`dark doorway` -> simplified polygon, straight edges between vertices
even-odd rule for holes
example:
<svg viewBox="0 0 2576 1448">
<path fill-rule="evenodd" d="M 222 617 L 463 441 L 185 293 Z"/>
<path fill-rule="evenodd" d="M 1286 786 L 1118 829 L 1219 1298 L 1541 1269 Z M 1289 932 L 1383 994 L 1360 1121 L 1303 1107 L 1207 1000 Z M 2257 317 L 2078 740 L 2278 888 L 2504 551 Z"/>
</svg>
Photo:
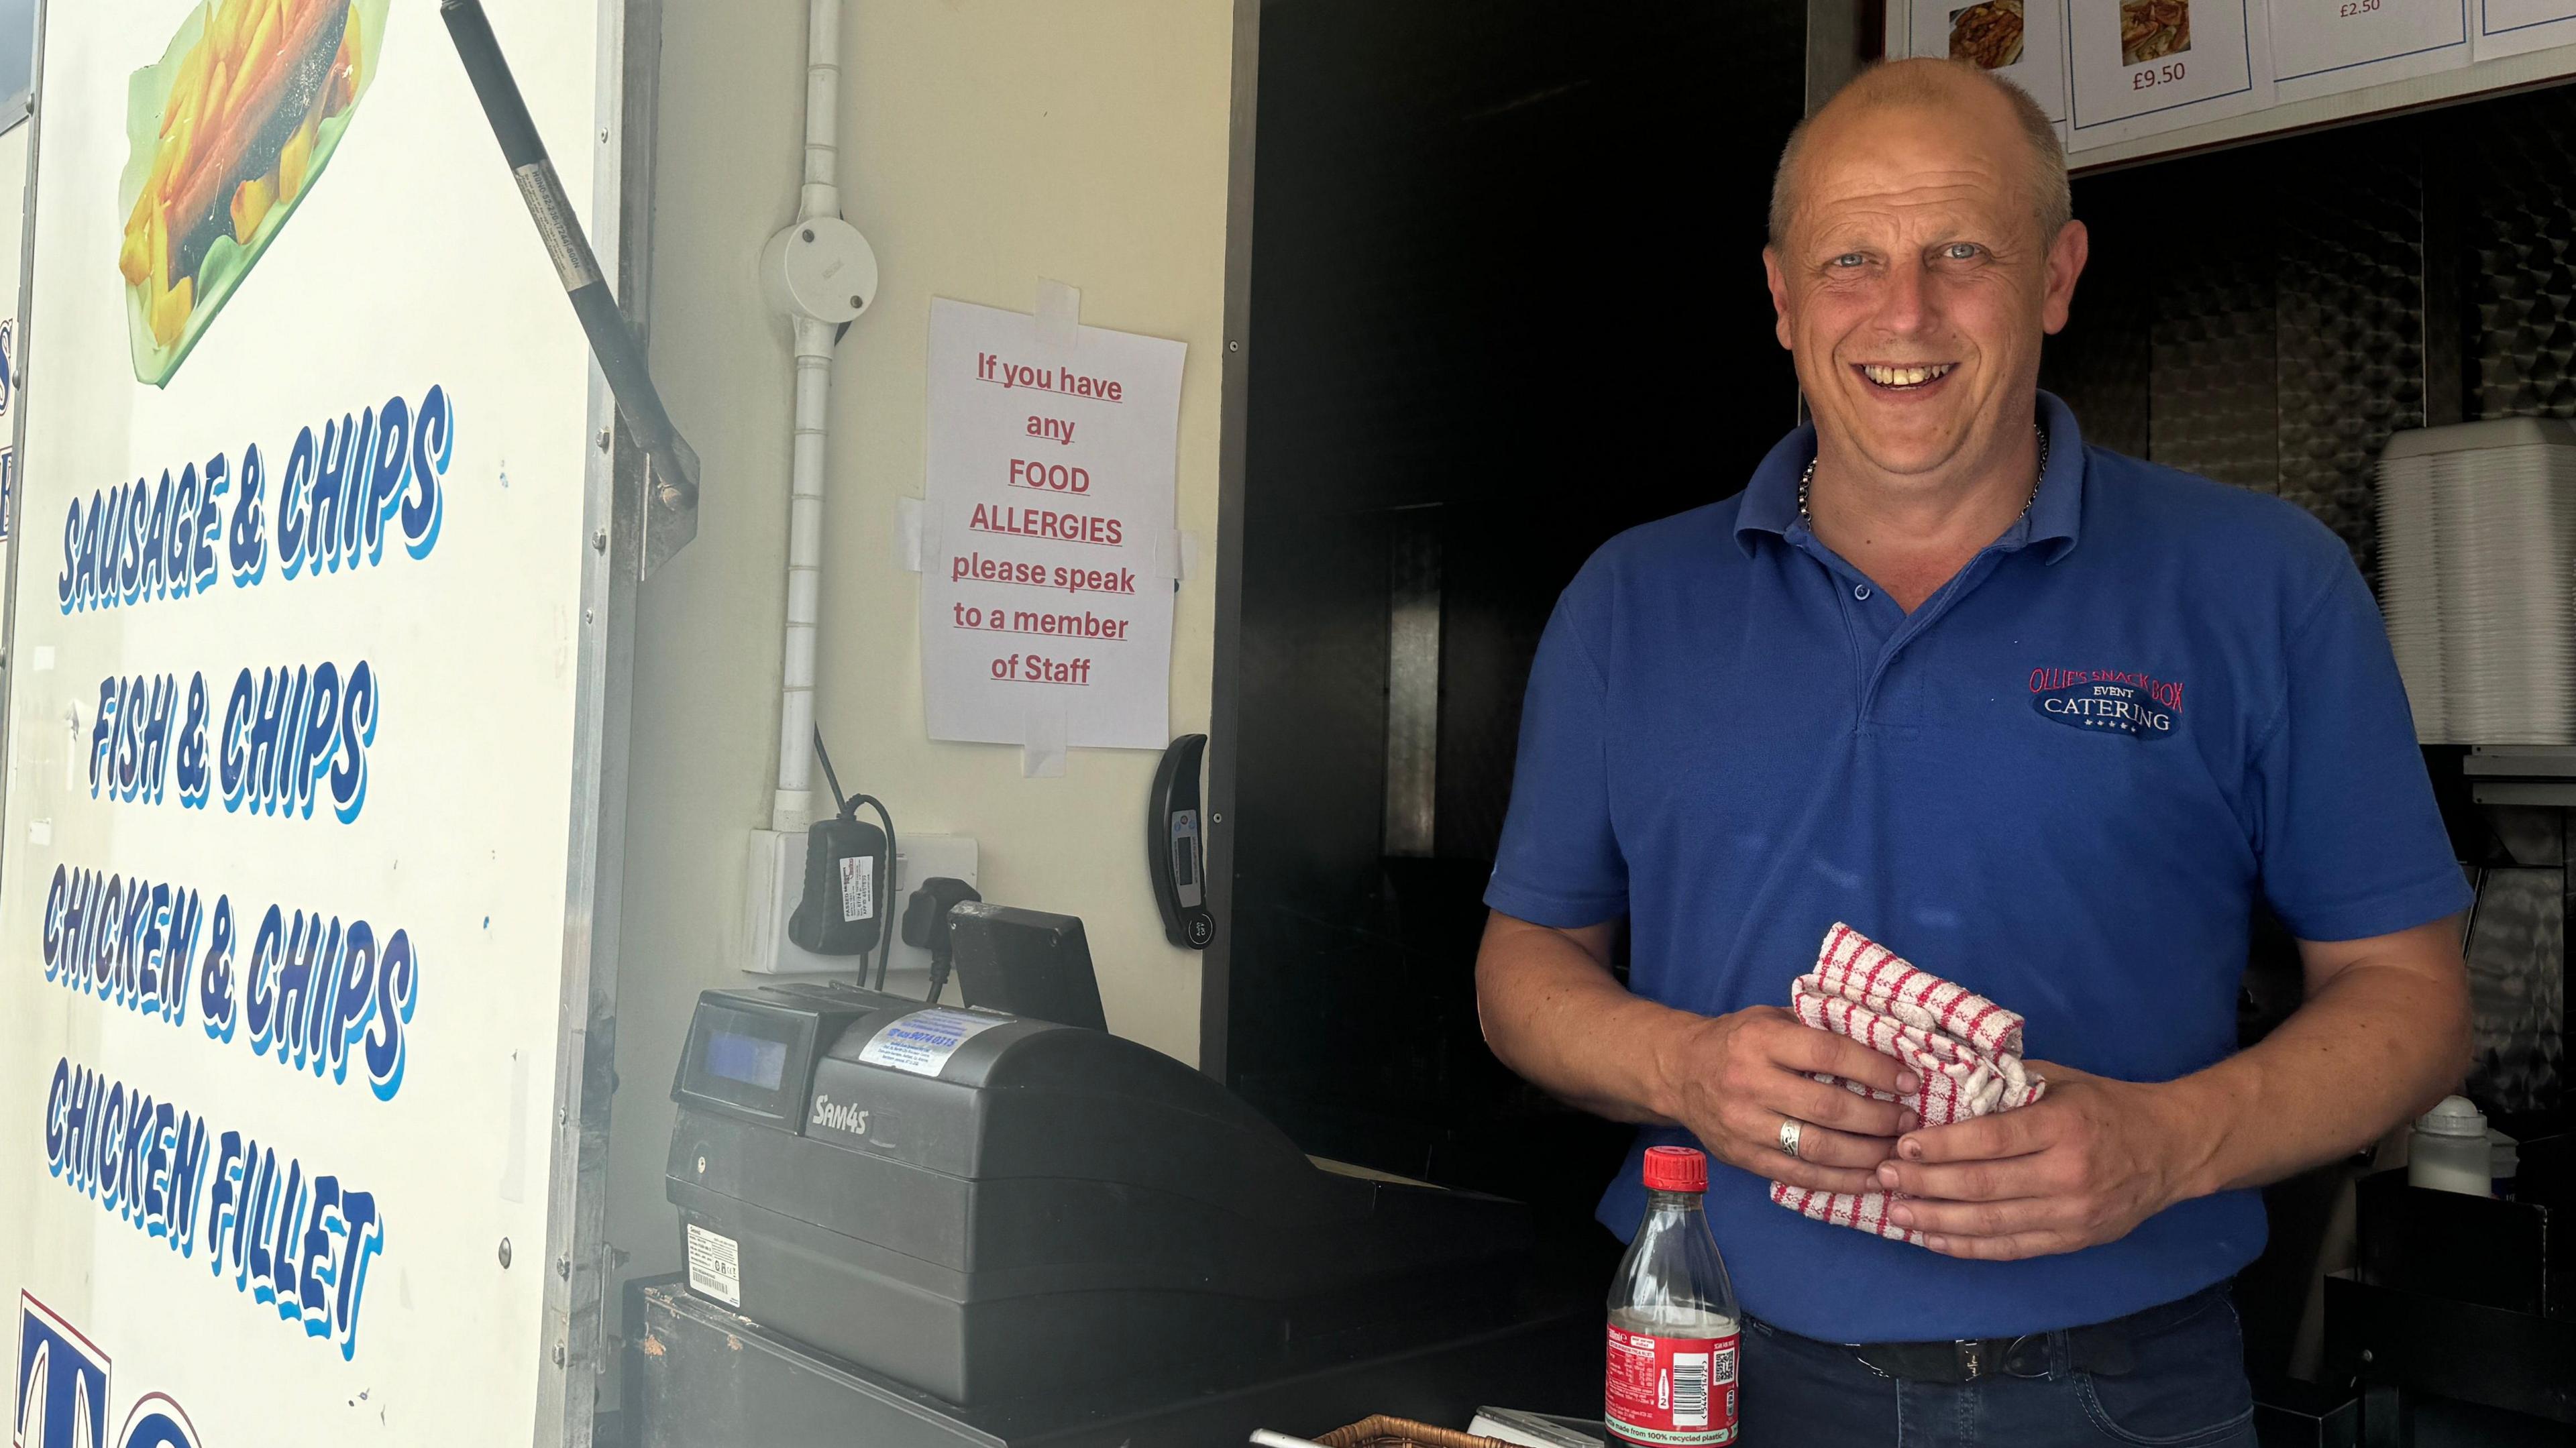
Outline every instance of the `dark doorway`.
<svg viewBox="0 0 2576 1448">
<path fill-rule="evenodd" d="M 1556 1221 L 1580 1223 L 1617 1160 L 1626 1132 L 1556 1106 L 1501 1069 L 1480 1041 L 1470 976 L 1532 653 L 1559 591 L 1594 548 L 1620 529 L 1728 495 L 1795 417 L 1795 380 L 1775 341 L 1758 259 L 1771 167 L 1803 104 L 1805 7 L 1789 5 L 1610 6 L 1551 0 L 1272 0 L 1260 31 L 1241 617 L 1219 662 L 1240 680 L 1226 1068 L 1232 1085 L 1315 1154 L 1538 1202 Z"/>
</svg>

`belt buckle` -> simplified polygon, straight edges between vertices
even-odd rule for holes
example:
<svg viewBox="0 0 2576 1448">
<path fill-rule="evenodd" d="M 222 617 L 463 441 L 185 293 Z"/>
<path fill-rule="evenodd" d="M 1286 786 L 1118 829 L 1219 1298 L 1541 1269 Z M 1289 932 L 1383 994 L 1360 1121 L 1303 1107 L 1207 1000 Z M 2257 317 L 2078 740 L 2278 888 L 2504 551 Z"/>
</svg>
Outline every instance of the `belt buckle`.
<svg viewBox="0 0 2576 1448">
<path fill-rule="evenodd" d="M 2007 1339 L 1954 1340 L 1952 1345 L 1966 1382 L 1973 1383 L 1989 1377 L 2010 1374 L 2013 1360 L 2023 1346 L 2035 1339 L 2046 1338 L 2046 1333 L 2030 1333 Z"/>
</svg>

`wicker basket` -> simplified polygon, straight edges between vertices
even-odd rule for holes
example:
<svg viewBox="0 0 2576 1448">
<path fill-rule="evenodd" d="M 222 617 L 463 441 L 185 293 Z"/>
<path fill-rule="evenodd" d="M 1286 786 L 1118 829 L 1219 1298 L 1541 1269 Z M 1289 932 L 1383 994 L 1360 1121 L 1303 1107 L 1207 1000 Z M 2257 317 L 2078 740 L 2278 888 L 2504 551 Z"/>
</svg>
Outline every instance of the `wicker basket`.
<svg viewBox="0 0 2576 1448">
<path fill-rule="evenodd" d="M 1326 1448 L 1511 1448 L 1499 1440 L 1384 1415 L 1377 1415 L 1322 1435 L 1317 1441 Z"/>
</svg>

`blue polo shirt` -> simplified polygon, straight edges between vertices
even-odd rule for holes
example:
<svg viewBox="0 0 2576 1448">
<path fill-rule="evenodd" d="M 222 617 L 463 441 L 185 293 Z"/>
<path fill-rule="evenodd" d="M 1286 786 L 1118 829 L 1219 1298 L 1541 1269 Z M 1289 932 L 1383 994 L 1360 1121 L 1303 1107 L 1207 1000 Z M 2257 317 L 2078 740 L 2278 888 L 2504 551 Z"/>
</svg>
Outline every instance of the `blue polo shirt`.
<svg viewBox="0 0 2576 1448">
<path fill-rule="evenodd" d="M 1909 616 L 1797 519 L 1796 483 L 1816 444 L 1803 427 L 1769 453 L 1741 495 L 1622 533 L 1595 554 L 1561 596 L 1533 665 L 1507 822 L 1486 903 L 1509 916 L 1561 928 L 1629 918 L 1633 992 L 1696 1013 L 1781 1004 L 1836 920 L 2025 1016 L 2027 1054 L 2109 1077 L 2162 1082 L 2230 1055 L 2252 908 L 2259 897 L 2303 940 L 2385 935 L 2466 909 L 2470 898 L 2441 826 L 2379 612 L 2341 541 L 2296 506 L 2085 445 L 2069 409 L 2040 395 L 2052 455 L 2030 511 Z M 2267 1226 L 2258 1193 L 2238 1190 L 2173 1206 L 2113 1244 L 2015 1263 L 1970 1262 L 1805 1219 L 1768 1201 L 1766 1180 L 1713 1162 L 1707 1212 L 1746 1310 L 1798 1333 L 1843 1343 L 1997 1336 L 2096 1322 L 2176 1298 L 2227 1277 L 2259 1254 Z M 1642 1215 L 1639 1154 L 1686 1133 L 1650 1127 L 1600 1204 L 1600 1220 L 1625 1237 Z"/>
</svg>

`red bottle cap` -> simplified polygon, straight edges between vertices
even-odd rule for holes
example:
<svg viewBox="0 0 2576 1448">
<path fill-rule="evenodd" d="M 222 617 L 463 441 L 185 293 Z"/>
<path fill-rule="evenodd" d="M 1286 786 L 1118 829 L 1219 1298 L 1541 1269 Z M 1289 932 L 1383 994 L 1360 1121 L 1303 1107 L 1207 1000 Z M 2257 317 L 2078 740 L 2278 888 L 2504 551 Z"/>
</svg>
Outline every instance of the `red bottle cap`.
<svg viewBox="0 0 2576 1448">
<path fill-rule="evenodd" d="M 1644 1156 L 1643 1179 L 1647 1190 L 1700 1193 L 1706 1190 L 1707 1172 L 1705 1155 L 1697 1149 L 1673 1146 L 1649 1147 Z"/>
</svg>

